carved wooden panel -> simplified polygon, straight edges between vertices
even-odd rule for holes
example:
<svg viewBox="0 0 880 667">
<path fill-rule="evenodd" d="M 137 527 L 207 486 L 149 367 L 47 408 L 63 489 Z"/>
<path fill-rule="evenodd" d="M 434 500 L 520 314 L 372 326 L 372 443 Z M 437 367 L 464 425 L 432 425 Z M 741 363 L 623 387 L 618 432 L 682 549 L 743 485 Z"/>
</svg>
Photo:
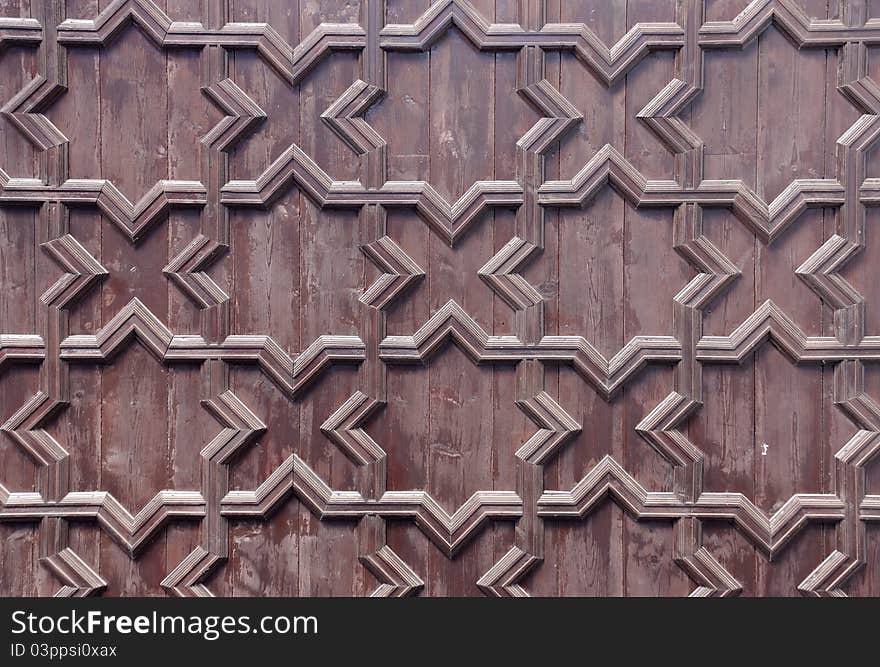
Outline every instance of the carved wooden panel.
<svg viewBox="0 0 880 667">
<path fill-rule="evenodd" d="M 219 0 L 0 0 L 0 593 L 8 595 L 812 595 L 880 595 L 880 347 L 880 157 L 880 19 L 868 0 L 363 0 L 359 2 Z"/>
</svg>

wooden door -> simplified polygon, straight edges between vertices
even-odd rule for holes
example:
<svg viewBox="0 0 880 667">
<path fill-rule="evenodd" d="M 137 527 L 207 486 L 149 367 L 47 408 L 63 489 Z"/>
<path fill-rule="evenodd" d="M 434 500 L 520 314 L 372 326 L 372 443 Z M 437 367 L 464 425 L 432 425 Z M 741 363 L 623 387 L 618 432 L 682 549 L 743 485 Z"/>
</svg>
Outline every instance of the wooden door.
<svg viewBox="0 0 880 667">
<path fill-rule="evenodd" d="M 871 462 L 880 445 L 880 217 L 880 162 L 872 149 L 880 131 L 880 14 L 862 0 L 501 0 L 201 0 L 0 0 L 0 593 L 8 595 L 616 595 L 880 595 L 880 467 Z"/>
</svg>

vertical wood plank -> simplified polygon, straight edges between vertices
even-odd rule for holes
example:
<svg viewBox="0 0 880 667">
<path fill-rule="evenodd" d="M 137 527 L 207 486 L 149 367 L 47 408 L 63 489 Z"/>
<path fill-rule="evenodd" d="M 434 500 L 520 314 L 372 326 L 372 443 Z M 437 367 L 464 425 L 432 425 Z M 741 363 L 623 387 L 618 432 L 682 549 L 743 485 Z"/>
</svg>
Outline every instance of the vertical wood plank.
<svg viewBox="0 0 880 667">
<path fill-rule="evenodd" d="M 797 490 L 822 489 L 822 469 L 830 468 L 831 459 L 830 444 L 821 441 L 823 418 L 827 418 L 828 408 L 820 404 L 823 397 L 821 368 L 796 369 L 794 377 L 782 366 L 791 362 L 766 346 L 755 355 L 755 417 L 756 503 L 775 510 Z M 759 44 L 758 69 L 758 135 L 757 191 L 768 201 L 797 177 L 805 177 L 800 168 L 821 169 L 824 165 L 824 147 L 825 104 L 817 103 L 816 96 L 824 92 L 820 83 L 825 73 L 825 54 L 821 51 L 806 53 L 794 50 L 782 34 L 774 30 L 764 33 Z M 782 295 L 796 295 L 798 279 L 782 253 L 797 261 L 808 257 L 822 242 L 821 211 L 811 211 L 797 220 L 797 229 L 776 239 L 770 246 L 758 245 L 756 252 L 756 306 L 772 295 L 775 301 L 783 301 Z M 794 547 L 794 558 L 774 565 L 758 560 L 757 590 L 764 594 L 770 593 L 764 582 L 769 568 L 787 569 L 800 562 L 820 562 L 825 555 L 822 544 L 804 541 Z M 821 332 L 819 299 L 798 296 L 779 304 L 811 333 Z M 791 588 L 800 583 L 796 572 L 791 572 Z M 784 116 L 789 120 L 780 128 L 777 119 Z M 767 455 L 757 451 L 768 443 Z"/>
</svg>

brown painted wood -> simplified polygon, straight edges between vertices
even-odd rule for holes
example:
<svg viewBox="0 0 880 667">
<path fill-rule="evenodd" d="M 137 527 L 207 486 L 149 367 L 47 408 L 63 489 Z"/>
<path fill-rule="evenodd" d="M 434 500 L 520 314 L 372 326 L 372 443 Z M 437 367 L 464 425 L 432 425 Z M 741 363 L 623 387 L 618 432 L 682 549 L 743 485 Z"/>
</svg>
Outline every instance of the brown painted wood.
<svg viewBox="0 0 880 667">
<path fill-rule="evenodd" d="M 9 595 L 470 596 L 879 595 L 880 403 L 876 205 L 880 201 L 878 63 L 880 20 L 863 0 L 661 0 L 363 0 L 352 2 L 217 0 L 1 0 L 0 5 L 0 540 L 0 593 Z"/>
</svg>

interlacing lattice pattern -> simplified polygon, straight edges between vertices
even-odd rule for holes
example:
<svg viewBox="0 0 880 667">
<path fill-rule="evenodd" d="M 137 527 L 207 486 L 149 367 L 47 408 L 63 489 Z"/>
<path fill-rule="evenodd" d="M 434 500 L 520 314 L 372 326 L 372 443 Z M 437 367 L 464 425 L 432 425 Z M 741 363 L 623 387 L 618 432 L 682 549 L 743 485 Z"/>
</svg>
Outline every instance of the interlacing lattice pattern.
<svg viewBox="0 0 880 667">
<path fill-rule="evenodd" d="M 516 543 L 477 583 L 487 595 L 527 596 L 521 580 L 544 559 L 544 523 L 587 515 L 609 498 L 637 520 L 659 518 L 675 522 L 675 561 L 694 583 L 693 596 L 737 594 L 742 586 L 702 544 L 703 523 L 729 521 L 768 557 L 776 557 L 807 523 L 821 520 L 836 527 L 836 548 L 798 587 L 809 595 L 843 595 L 842 586 L 866 563 L 866 522 L 880 519 L 880 496 L 866 494 L 864 467 L 880 448 L 880 408 L 864 390 L 864 362 L 880 361 L 880 335 L 866 335 L 864 298 L 839 272 L 864 244 L 866 207 L 880 203 L 880 179 L 866 178 L 866 153 L 880 134 L 880 89 L 867 73 L 867 47 L 880 42 L 880 19 L 868 19 L 867 0 L 844 1 L 837 19 L 810 19 L 793 0 L 755 0 L 731 21 L 705 21 L 700 0 L 680 0 L 674 22 L 637 24 L 610 47 L 585 24 L 547 23 L 542 0 L 520 0 L 518 23 L 491 23 L 466 0 L 438 0 L 412 24 L 386 24 L 385 0 L 363 0 L 359 23 L 325 23 L 292 46 L 269 24 L 230 22 L 227 0 L 204 0 L 203 22 L 175 22 L 151 0 L 113 0 L 96 17 L 67 16 L 63 1 L 38 0 L 31 18 L 0 19 L 0 44 L 38 44 L 39 75 L 2 106 L 2 115 L 41 151 L 40 178 L 18 178 L 0 170 L 0 204 L 39 207 L 41 245 L 64 272 L 41 297 L 40 330 L 27 334 L 0 334 L 0 363 L 39 362 L 41 389 L 1 426 L 40 466 L 36 491 L 15 493 L 0 484 L 0 519 L 40 522 L 40 560 L 62 581 L 61 596 L 99 593 L 107 583 L 68 543 L 69 520 L 95 521 L 134 557 L 168 523 L 182 518 L 202 522 L 202 544 L 166 575 L 162 586 L 173 595 L 211 595 L 204 581 L 228 555 L 230 522 L 242 517 L 264 518 L 293 494 L 321 520 L 357 519 L 360 561 L 381 583 L 374 595 L 409 595 L 424 586 L 421 576 L 386 544 L 386 519 L 411 520 L 451 559 L 491 521 L 516 521 Z M 102 48 L 132 22 L 160 48 L 200 48 L 202 90 L 226 115 L 201 141 L 202 171 L 199 181 L 162 180 L 134 203 L 110 180 L 69 178 L 68 139 L 43 113 L 67 88 L 67 53 L 83 45 Z M 769 203 L 739 179 L 704 179 L 704 141 L 679 115 L 703 92 L 705 52 L 745 46 L 772 24 L 800 49 L 836 49 L 839 61 L 837 88 L 862 115 L 837 141 L 835 177 L 796 179 Z M 859 429 L 836 453 L 832 493 L 796 493 L 771 516 L 744 494 L 703 490 L 703 451 L 680 427 L 702 406 L 704 365 L 741 362 L 768 341 L 798 364 L 834 364 L 834 402 Z M 201 487 L 160 491 L 136 514 L 106 491 L 71 489 L 67 450 L 43 426 L 69 402 L 69 366 L 75 363 L 104 364 L 134 337 L 162 363 L 198 362 L 204 379 L 202 403 L 221 426 L 201 451 Z M 516 91 L 541 117 L 518 141 L 515 179 L 477 181 L 453 202 L 427 182 L 389 180 L 385 140 L 364 115 L 386 92 L 386 56 L 392 52 L 425 52 L 453 26 L 480 50 L 517 53 Z M 231 333 L 229 294 L 206 272 L 230 244 L 230 208 L 269 207 L 294 187 L 320 208 L 354 209 L 375 238 L 361 248 L 381 276 L 362 290 L 359 335 L 324 335 L 293 356 L 269 336 Z M 586 206 L 607 186 L 636 208 L 661 207 L 673 210 L 675 250 L 697 274 L 674 297 L 674 329 L 670 335 L 637 335 L 609 358 L 583 336 L 545 334 L 542 293 L 517 271 L 543 249 L 546 211 Z M 517 405 L 535 425 L 534 434 L 517 449 L 518 487 L 478 491 L 451 514 L 427 492 L 386 489 L 386 451 L 362 426 L 385 406 L 388 365 L 422 362 L 451 341 L 476 364 L 515 364 Z M 360 179 L 336 181 L 294 143 L 253 180 L 232 180 L 226 154 L 268 115 L 228 75 L 228 54 L 239 49 L 252 49 L 291 86 L 300 86 L 320 60 L 341 49 L 359 53 L 361 75 L 322 115 L 323 120 L 360 158 Z M 171 208 L 200 209 L 200 234 L 164 268 L 164 274 L 201 309 L 201 331 L 175 332 L 135 298 L 93 334 L 70 333 L 66 310 L 109 272 L 68 230 L 70 208 L 94 207 L 135 243 L 163 221 Z M 767 300 L 727 335 L 703 335 L 703 308 L 737 279 L 740 269 L 702 233 L 703 212 L 726 208 L 764 243 L 772 243 L 809 208 L 835 209 L 837 231 L 797 269 L 797 274 L 834 312 L 834 336 L 809 336 L 781 307 Z M 674 51 L 674 76 L 637 115 L 675 155 L 666 180 L 649 180 L 610 143 L 597 151 L 569 181 L 545 179 L 545 154 L 582 120 L 581 112 L 545 76 L 545 54 L 569 50 L 605 86 L 615 85 L 654 51 Z M 253 491 L 230 490 L 228 463 L 264 433 L 267 424 L 230 389 L 230 364 L 254 364 L 291 400 L 334 363 L 359 363 L 359 389 L 322 424 L 321 432 L 359 467 L 356 490 L 334 490 L 295 452 Z M 385 231 L 388 209 L 411 209 L 452 248 L 487 208 L 515 209 L 515 236 L 478 271 L 482 281 L 516 312 L 510 333 L 490 334 L 454 299 L 439 308 L 412 335 L 386 335 L 386 310 L 426 273 Z M 675 366 L 675 389 L 638 423 L 635 431 L 674 468 L 671 490 L 648 490 L 617 460 L 607 455 L 571 489 L 546 489 L 543 467 L 584 427 L 544 386 L 547 366 L 567 364 L 609 401 L 649 362 Z"/>
</svg>

